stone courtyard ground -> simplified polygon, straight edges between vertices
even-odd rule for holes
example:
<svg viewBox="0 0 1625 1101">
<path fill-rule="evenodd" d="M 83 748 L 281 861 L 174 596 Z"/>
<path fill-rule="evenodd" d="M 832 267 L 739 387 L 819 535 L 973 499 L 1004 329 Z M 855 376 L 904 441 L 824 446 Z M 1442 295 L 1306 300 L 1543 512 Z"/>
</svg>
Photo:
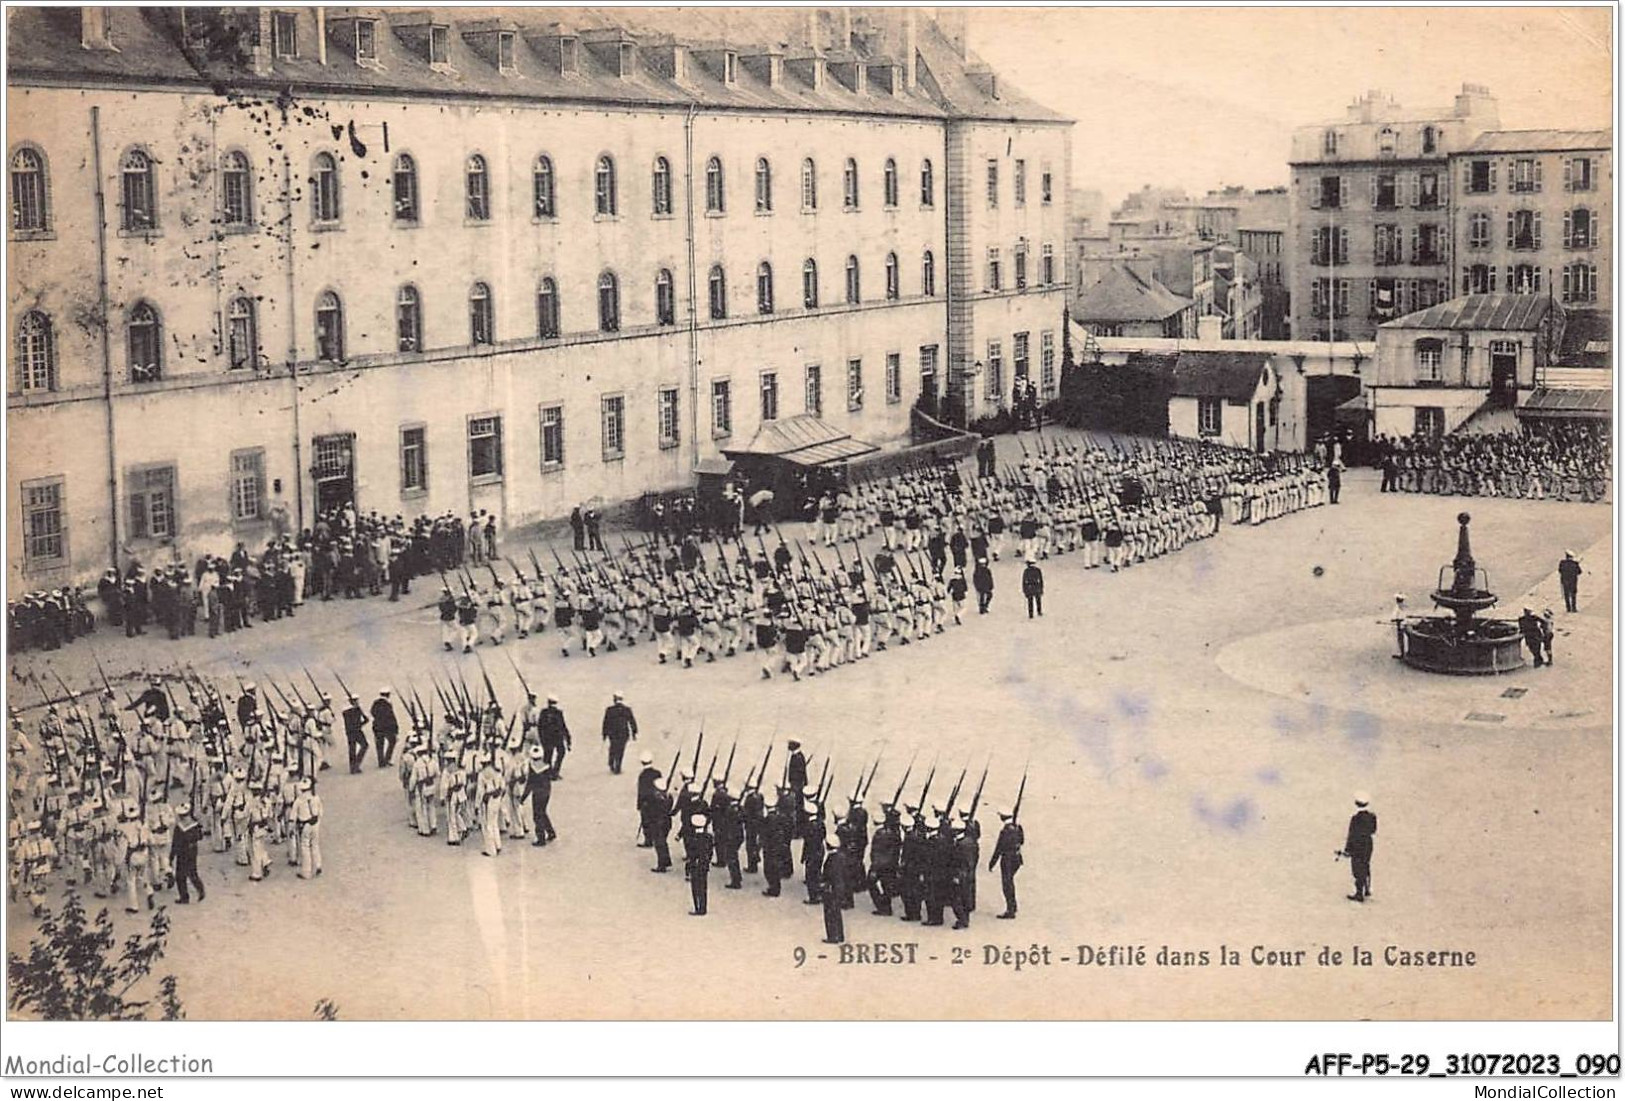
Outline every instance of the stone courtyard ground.
<svg viewBox="0 0 1625 1101">
<path fill-rule="evenodd" d="M 309 1018 L 318 999 L 333 999 L 342 1018 L 1001 1018 L 1116 1019 L 1607 1018 L 1612 996 L 1611 512 L 1603 505 L 1378 494 L 1374 475 L 1351 472 L 1340 504 L 1240 528 L 1113 576 L 1068 556 L 1047 562 L 1046 616 L 1029 622 L 1020 606 L 1018 564 L 1000 563 L 992 615 L 806 682 L 762 681 L 751 654 L 690 670 L 656 666 L 651 646 L 564 661 L 549 638 L 505 644 L 534 687 L 559 694 L 577 740 L 551 808 L 561 841 L 541 851 L 521 843 L 494 859 L 409 832 L 394 771 L 323 775 L 325 876 L 305 883 L 278 860 L 271 880 L 253 885 L 228 861 L 206 858 L 207 904 L 176 909 L 168 956 L 190 1018 Z M 763 899 L 759 876 L 735 893 L 713 874 L 709 917 L 691 917 L 681 877 L 649 875 L 649 851 L 634 848 L 634 768 L 609 776 L 597 732 L 612 690 L 623 690 L 644 731 L 628 758 L 648 748 L 663 769 L 704 722 L 707 749 L 739 739 L 739 762 L 758 760 L 766 741 L 800 737 L 816 770 L 833 753 L 836 793 L 850 791 L 857 769 L 884 752 L 870 804 L 891 793 L 909 756 L 940 760 L 939 785 L 992 759 L 987 801 L 1008 802 L 1029 762 L 1020 919 L 998 922 L 999 877 L 984 870 L 998 823 L 986 810 L 978 914 L 962 933 L 848 912 L 849 943 L 916 943 L 913 964 L 844 964 L 822 943 L 821 909 L 802 905 L 800 888 Z M 113 675 L 189 661 L 206 675 L 286 678 L 333 669 L 367 699 L 382 684 L 426 686 L 455 664 L 474 683 L 476 660 L 441 653 L 433 609 L 371 602 L 322 608 L 221 641 L 92 638 L 50 658 L 71 684 L 93 681 L 92 646 Z M 1470 510 L 1474 551 L 1511 616 L 1532 599 L 1560 610 L 1556 667 L 1481 679 L 1431 678 L 1392 661 L 1391 595 L 1405 591 L 1417 610 L 1455 548 L 1455 513 Z M 1379 820 L 1371 903 L 1351 904 L 1347 862 L 1335 862 L 1356 789 L 1370 790 Z M 1582 612 L 1563 615 L 1552 571 L 1565 548 L 1583 554 Z M 1386 948 L 1474 952 L 1472 967 L 1387 966 Z M 487 650 L 483 664 L 512 704 L 520 691 L 504 656 Z M 8 949 L 21 952 L 36 928 L 24 907 L 10 906 Z M 1144 965 L 1081 963 L 1115 946 L 1146 948 Z M 1049 951 L 1049 965 L 1006 967 L 1003 948 Z M 1161 948 L 1208 955 L 1208 965 L 1159 966 Z M 1255 946 L 1303 957 L 1299 967 L 1252 962 Z M 30 703 L 15 671 L 43 667 L 40 654 L 14 657 L 12 693 Z M 1317 966 L 1323 945 L 1344 954 L 1343 966 Z M 1348 963 L 1354 945 L 1374 953 L 1370 967 Z"/>
</svg>

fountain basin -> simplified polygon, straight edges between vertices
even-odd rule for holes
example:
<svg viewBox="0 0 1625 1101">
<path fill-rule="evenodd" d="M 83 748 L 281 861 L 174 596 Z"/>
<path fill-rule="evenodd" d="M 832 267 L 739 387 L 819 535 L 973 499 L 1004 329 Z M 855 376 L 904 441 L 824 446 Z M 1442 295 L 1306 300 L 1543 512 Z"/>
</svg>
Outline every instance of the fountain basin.
<svg viewBox="0 0 1625 1101">
<path fill-rule="evenodd" d="M 1432 672 L 1456 675 L 1491 675 L 1516 671 L 1526 666 L 1521 633 L 1516 622 L 1492 619 L 1475 619 L 1468 630 L 1462 632 L 1459 620 L 1453 616 L 1411 618 L 1400 625 L 1400 630 L 1405 639 L 1403 661 L 1412 667 Z"/>
</svg>

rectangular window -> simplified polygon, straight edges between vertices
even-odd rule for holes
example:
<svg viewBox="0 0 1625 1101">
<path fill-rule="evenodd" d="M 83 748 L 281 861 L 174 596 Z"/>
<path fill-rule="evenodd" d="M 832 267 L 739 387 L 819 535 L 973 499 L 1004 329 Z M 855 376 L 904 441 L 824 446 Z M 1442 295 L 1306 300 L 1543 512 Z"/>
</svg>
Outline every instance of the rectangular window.
<svg viewBox="0 0 1625 1101">
<path fill-rule="evenodd" d="M 1496 172 L 1495 163 L 1490 160 L 1475 160 L 1467 163 L 1464 183 L 1466 192 L 1472 194 L 1486 194 L 1494 191 L 1496 184 Z"/>
<path fill-rule="evenodd" d="M 1041 285 L 1050 286 L 1056 282 L 1054 249 L 1052 244 L 1045 243 L 1041 247 Z"/>
<path fill-rule="evenodd" d="M 1319 207 L 1333 209 L 1340 208 L 1342 204 L 1342 180 L 1340 176 L 1324 176 L 1319 179 Z"/>
<path fill-rule="evenodd" d="M 273 54 L 279 58 L 295 59 L 299 56 L 297 37 L 297 17 L 295 13 L 279 12 L 273 15 Z"/>
<path fill-rule="evenodd" d="M 929 402 L 928 411 L 934 411 L 934 404 L 937 393 L 938 345 L 921 346 L 919 354 L 920 400 Z"/>
<path fill-rule="evenodd" d="M 805 413 L 814 416 L 822 416 L 822 399 L 821 366 L 817 364 L 808 364 L 805 369 Z"/>
<path fill-rule="evenodd" d="M 400 455 L 401 491 L 403 495 L 425 492 L 427 486 L 426 428 L 421 426 L 409 426 L 400 429 Z"/>
<path fill-rule="evenodd" d="M 376 23 L 372 20 L 361 19 L 356 22 L 356 39 L 355 46 L 356 60 L 361 63 L 377 61 L 376 36 Z"/>
<path fill-rule="evenodd" d="M 1027 380 L 1030 373 L 1030 334 L 1026 332 L 1014 333 L 1013 343 L 1014 378 L 1019 382 Z"/>
<path fill-rule="evenodd" d="M 498 34 L 499 70 L 503 72 L 512 72 L 516 70 L 515 49 L 515 33 L 503 31 Z"/>
<path fill-rule="evenodd" d="M 990 210 L 998 207 L 998 161 L 991 158 L 987 160 L 986 174 L 987 205 Z"/>
<path fill-rule="evenodd" d="M 1434 224 L 1424 224 L 1414 228 L 1412 232 L 1412 262 L 1419 265 L 1434 265 L 1444 262 L 1442 226 Z"/>
<path fill-rule="evenodd" d="M 1506 222 L 1507 248 L 1517 250 L 1538 250 L 1541 246 L 1541 212 L 1533 210 L 1508 211 Z"/>
<path fill-rule="evenodd" d="M 1214 397 L 1198 398 L 1198 433 L 1204 437 L 1216 437 L 1222 432 L 1222 409 L 1223 399 Z"/>
<path fill-rule="evenodd" d="M 564 421 L 562 405 L 555 404 L 540 407 L 540 415 L 541 447 L 540 452 L 542 470 L 553 470 L 562 467 L 564 460 Z"/>
<path fill-rule="evenodd" d="M 469 475 L 471 479 L 500 479 L 503 473 L 502 424 L 499 416 L 469 418 L 468 427 L 469 453 Z"/>
<path fill-rule="evenodd" d="M 1425 172 L 1419 174 L 1417 178 L 1417 191 L 1415 197 L 1415 206 L 1421 209 L 1434 209 L 1439 206 L 1440 200 L 1439 175 L 1435 172 Z"/>
<path fill-rule="evenodd" d="M 1531 193 L 1540 191 L 1542 182 L 1542 166 L 1540 160 L 1535 158 L 1521 158 L 1513 161 L 1509 189 L 1516 193 Z"/>
<path fill-rule="evenodd" d="M 1002 266 L 999 247 L 989 247 L 987 255 L 987 288 L 992 291 L 1002 291 Z"/>
<path fill-rule="evenodd" d="M 1444 416 L 1442 407 L 1430 407 L 1420 406 L 1415 408 L 1414 430 L 1416 435 L 1425 438 L 1437 438 L 1443 435 L 1444 427 Z"/>
<path fill-rule="evenodd" d="M 778 412 L 778 389 L 776 372 L 763 372 L 760 378 L 760 421 L 765 422 L 776 420 Z"/>
<path fill-rule="evenodd" d="M 1041 335 L 1041 362 L 1040 387 L 1042 395 L 1046 400 L 1051 399 L 1056 395 L 1056 360 L 1055 335 L 1053 331 L 1044 331 Z"/>
<path fill-rule="evenodd" d="M 1403 263 L 1403 248 L 1400 227 L 1396 225 L 1377 225 L 1374 231 L 1374 263 L 1380 266 Z"/>
<path fill-rule="evenodd" d="M 132 540 L 165 539 L 173 537 L 176 531 L 176 519 L 174 501 L 175 467 L 171 466 L 141 468 L 131 472 L 126 478 L 129 509 L 129 535 Z"/>
<path fill-rule="evenodd" d="M 850 413 L 861 410 L 863 406 L 863 368 L 861 359 L 850 359 L 847 365 L 847 406 Z"/>
<path fill-rule="evenodd" d="M 607 462 L 625 458 L 625 398 L 619 394 L 601 398 L 601 439 L 603 460 Z"/>
<path fill-rule="evenodd" d="M 430 28 L 429 43 L 429 60 L 432 65 L 449 65 L 449 33 L 447 28 L 443 26 L 434 26 Z"/>
<path fill-rule="evenodd" d="M 231 514 L 235 523 L 250 523 L 260 520 L 264 515 L 264 493 L 265 485 L 263 448 L 235 450 L 230 456 L 231 470 Z"/>
<path fill-rule="evenodd" d="M 1419 382 L 1439 382 L 1442 378 L 1442 344 L 1437 341 L 1418 342 L 1416 353 L 1416 377 Z"/>
<path fill-rule="evenodd" d="M 1372 199 L 1374 209 L 1381 210 L 1394 210 L 1398 204 L 1398 191 L 1397 178 L 1392 174 L 1380 174 L 1373 177 Z"/>
<path fill-rule="evenodd" d="M 1044 205 L 1052 205 L 1053 189 L 1052 185 L 1053 179 L 1051 169 L 1045 168 L 1041 175 L 1041 203 Z"/>
<path fill-rule="evenodd" d="M 986 387 L 985 396 L 988 401 L 995 402 L 1002 400 L 1003 390 L 1003 370 L 1002 341 L 988 341 L 986 367 Z"/>
<path fill-rule="evenodd" d="M 713 380 L 711 390 L 713 430 L 713 437 L 724 437 L 731 434 L 731 381 L 726 379 Z"/>
<path fill-rule="evenodd" d="M 1490 214 L 1483 212 L 1473 212 L 1468 219 L 1468 247 L 1474 249 L 1488 248 L 1490 244 Z"/>
<path fill-rule="evenodd" d="M 675 388 L 661 388 L 657 395 L 657 412 L 659 443 L 660 448 L 669 448 L 677 446 L 679 439 L 679 391 Z"/>
<path fill-rule="evenodd" d="M 1596 185 L 1592 158 L 1586 157 L 1575 157 L 1567 161 L 1565 167 L 1565 179 L 1566 189 L 1572 192 L 1593 191 Z"/>
<path fill-rule="evenodd" d="M 1014 203 L 1017 208 L 1024 207 L 1026 203 L 1026 163 L 1024 159 L 1016 159 L 1014 163 L 1014 176 L 1013 180 L 1014 196 Z"/>
<path fill-rule="evenodd" d="M 901 401 L 901 353 L 888 353 L 885 362 L 885 391 L 887 403 L 895 403 Z"/>
<path fill-rule="evenodd" d="M 63 565 L 67 560 L 64 510 L 63 505 L 63 478 L 55 478 L 22 483 L 22 510 L 25 569 L 31 571 Z"/>
</svg>

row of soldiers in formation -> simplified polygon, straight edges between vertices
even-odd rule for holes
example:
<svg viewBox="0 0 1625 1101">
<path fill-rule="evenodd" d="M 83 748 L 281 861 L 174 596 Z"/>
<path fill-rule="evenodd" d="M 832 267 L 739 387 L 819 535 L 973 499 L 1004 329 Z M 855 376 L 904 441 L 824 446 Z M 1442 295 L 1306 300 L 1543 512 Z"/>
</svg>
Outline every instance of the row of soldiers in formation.
<svg viewBox="0 0 1625 1101">
<path fill-rule="evenodd" d="M 96 626 L 94 613 L 90 610 L 83 592 L 77 585 L 51 590 L 38 590 L 7 602 L 7 645 L 10 652 L 15 653 L 31 650 L 53 651 L 93 632 Z"/>
<path fill-rule="evenodd" d="M 573 552 L 573 567 L 554 554 L 553 570 L 531 554 L 531 573 L 510 564 L 511 579 L 489 564 L 490 585 L 469 572 L 459 573 L 460 596 L 446 582 L 438 599 L 442 646 L 469 654 L 482 640 L 499 646 L 511 631 L 520 639 L 552 629 L 562 654 L 608 652 L 652 641 L 657 662 L 683 665 L 757 651 L 764 678 L 786 671 L 798 679 L 961 624 L 973 589 L 980 614 L 989 611 L 996 584 L 991 565 L 1012 549 L 1027 563 L 1078 551 L 1086 568 L 1124 569 L 1216 534 L 1223 522 L 1257 524 L 1329 500 L 1325 468 L 1296 456 L 1272 456 L 1180 441 L 1158 441 L 1142 450 L 1060 447 L 1025 457 L 1020 468 L 965 484 L 953 465 L 922 467 L 825 496 L 814 512 L 811 555 L 797 538 L 794 552 L 781 533 L 773 550 L 758 536 L 755 551 L 741 538 L 732 557 L 719 545 L 710 561 L 692 538 L 662 558 L 657 546 L 634 547 L 623 539 L 621 553 L 592 558 Z M 879 531 L 883 537 L 867 559 L 859 541 Z M 835 553 L 834 564 L 820 556 L 819 544 Z"/>
<path fill-rule="evenodd" d="M 986 769 L 966 808 L 958 809 L 968 767 L 944 802 L 928 803 L 936 769 L 934 765 L 917 796 L 904 801 L 914 762 L 905 771 L 891 799 L 880 804 L 881 819 L 871 835 L 867 801 L 880 761 L 859 772 L 843 815 L 829 809 L 834 781 L 827 758 L 817 783 L 809 782 L 808 762 L 798 739 L 787 740 L 785 766 L 770 803 L 765 782 L 774 746 L 768 746 L 759 765 L 749 769 L 737 795 L 729 785 L 737 744 L 730 750 L 720 778 L 716 772 L 720 752 L 714 754 L 704 779 L 696 781 L 705 739 L 702 732 L 689 767 L 681 768 L 681 749 L 669 769 L 677 775 L 676 793 L 649 753 L 642 754 L 637 791 L 638 845 L 655 851 L 657 875 L 673 868 L 669 844 L 674 822 L 695 917 L 708 913 L 711 869 L 726 870 L 725 889 L 743 890 L 745 875 L 763 874 L 766 897 L 780 897 L 800 862 L 807 905 L 822 906 L 827 944 L 845 943 L 845 911 L 855 908 L 857 895 L 867 891 L 875 916 L 893 916 L 900 901 L 902 920 L 940 927 L 951 910 L 955 929 L 967 928 L 976 907 L 976 880 L 981 853 L 981 828 L 976 816 L 987 778 Z M 1024 830 L 1017 819 L 1027 780 L 1024 775 L 1013 806 L 999 810 L 1002 825 L 987 868 L 999 868 L 1006 909 L 997 916 L 1012 920 L 1019 910 L 1014 877 L 1023 865 Z"/>
<path fill-rule="evenodd" d="M 59 682 L 64 695 L 47 705 L 31 739 L 22 719 L 13 710 L 7 768 L 13 813 L 8 821 L 8 840 L 13 848 L 9 884 L 12 899 L 25 898 L 38 912 L 54 882 L 87 887 L 98 897 L 123 897 L 127 912 L 154 907 L 158 891 L 174 888 L 179 903 L 190 903 L 189 885 L 201 902 L 206 891 L 198 870 L 199 847 L 206 840 L 257 883 L 270 876 L 279 849 L 301 879 L 322 874 L 320 824 L 323 806 L 317 787 L 335 725 L 330 696 L 319 690 L 316 703 L 264 708 L 254 682 L 242 683 L 235 705 L 236 727 L 228 720 L 225 696 L 201 676 L 177 673 L 171 680 L 159 678 L 122 706 L 107 681 L 100 693 L 77 694 Z M 176 701 L 177 683 L 188 701 Z"/>
<path fill-rule="evenodd" d="M 1607 423 L 1580 423 L 1545 426 L 1524 425 L 1519 431 L 1488 434 L 1459 434 L 1437 437 L 1419 435 L 1394 441 L 1378 440 L 1381 491 L 1594 502 L 1606 499 L 1612 478 L 1611 443 Z"/>
</svg>

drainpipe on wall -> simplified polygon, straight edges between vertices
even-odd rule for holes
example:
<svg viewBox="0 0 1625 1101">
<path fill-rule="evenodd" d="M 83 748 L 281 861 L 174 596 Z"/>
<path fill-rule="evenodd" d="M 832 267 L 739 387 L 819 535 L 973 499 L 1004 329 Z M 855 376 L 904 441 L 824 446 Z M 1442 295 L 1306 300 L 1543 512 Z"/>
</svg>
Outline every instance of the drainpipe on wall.
<svg viewBox="0 0 1625 1101">
<path fill-rule="evenodd" d="M 294 224 L 295 215 L 291 181 L 291 161 L 288 153 L 283 154 L 284 184 L 287 295 L 287 368 L 292 390 L 293 445 L 294 466 L 293 477 L 296 499 L 296 530 L 305 529 L 304 483 L 305 473 L 303 469 L 300 416 L 300 386 L 297 367 L 298 359 L 295 295 Z"/>
<path fill-rule="evenodd" d="M 699 462 L 700 443 L 698 394 L 699 390 L 698 367 L 696 248 L 694 216 L 693 123 L 697 114 L 697 107 L 691 104 L 685 118 L 685 219 L 688 307 L 688 355 L 692 460 L 690 475 Z"/>
<path fill-rule="evenodd" d="M 109 534 L 109 562 L 115 570 L 119 570 L 120 526 L 116 449 L 116 428 L 114 412 L 110 336 L 110 305 L 108 291 L 106 209 L 99 125 L 99 107 L 92 105 L 90 119 L 94 170 L 98 269 L 98 301 L 107 439 Z"/>
</svg>

